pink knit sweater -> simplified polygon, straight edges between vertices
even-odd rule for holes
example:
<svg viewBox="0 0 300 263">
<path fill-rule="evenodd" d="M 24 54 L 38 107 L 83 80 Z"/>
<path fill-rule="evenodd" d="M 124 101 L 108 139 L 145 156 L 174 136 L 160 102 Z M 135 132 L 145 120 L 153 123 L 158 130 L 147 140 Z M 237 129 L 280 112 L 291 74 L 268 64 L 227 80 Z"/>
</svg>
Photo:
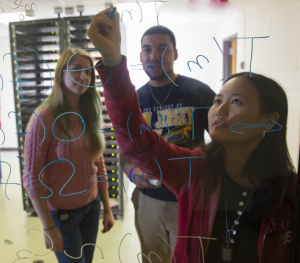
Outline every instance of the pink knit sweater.
<svg viewBox="0 0 300 263">
<path fill-rule="evenodd" d="M 99 189 L 108 188 L 108 182 L 98 182 L 107 180 L 107 176 L 96 178 L 95 177 L 101 175 L 107 175 L 103 157 L 102 155 L 98 162 L 92 162 L 88 160 L 90 144 L 86 134 L 74 141 L 68 142 L 61 141 L 55 138 L 52 132 L 52 126 L 54 118 L 48 106 L 42 106 L 36 113 L 41 119 L 45 126 L 45 141 L 40 145 L 44 137 L 44 128 L 37 116 L 33 116 L 26 129 L 27 133 L 25 137 L 25 164 L 31 176 L 31 192 L 30 189 L 30 180 L 28 172 L 24 168 L 23 181 L 24 187 L 30 192 L 29 197 L 34 198 L 46 197 L 49 209 L 51 211 L 59 209 L 74 209 L 85 205 L 93 201 L 96 197 Z M 70 125 L 70 129 L 75 139 L 83 133 L 83 127 L 79 118 L 75 120 L 71 120 Z M 56 136 L 61 139 L 64 139 L 56 124 L 53 129 Z M 44 185 L 39 181 L 39 173 L 43 170 L 40 177 Z M 50 190 L 45 187 L 44 184 L 53 191 L 52 196 Z M 68 159 L 56 162 L 59 158 Z M 75 173 L 73 174 L 73 164 L 75 168 Z M 74 114 L 67 114 L 70 115 L 77 116 Z M 73 193 L 83 192 L 78 194 Z M 44 170 L 43 168 L 48 165 Z"/>
</svg>

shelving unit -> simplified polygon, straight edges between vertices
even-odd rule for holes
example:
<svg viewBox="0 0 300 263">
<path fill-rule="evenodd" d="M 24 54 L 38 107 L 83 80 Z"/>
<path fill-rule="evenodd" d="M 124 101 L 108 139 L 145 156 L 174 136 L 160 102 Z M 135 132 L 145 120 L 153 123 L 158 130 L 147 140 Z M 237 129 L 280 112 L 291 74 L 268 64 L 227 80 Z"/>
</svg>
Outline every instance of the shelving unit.
<svg viewBox="0 0 300 263">
<path fill-rule="evenodd" d="M 13 79 L 18 82 L 19 78 L 17 62 L 18 61 L 22 83 L 14 82 L 15 110 L 19 118 L 19 124 L 18 133 L 24 133 L 30 117 L 32 113 L 47 97 L 50 93 L 51 79 L 54 75 L 56 64 L 62 52 L 71 47 L 79 47 L 83 49 L 90 49 L 95 48 L 85 34 L 92 20 L 92 16 L 81 16 L 79 17 L 69 17 L 58 19 L 52 19 L 10 23 L 11 53 L 16 57 L 17 61 L 12 56 L 12 63 Z M 103 154 L 107 172 L 107 174 L 111 174 L 109 184 L 109 194 L 112 211 L 115 216 L 124 216 L 124 204 L 126 200 L 126 195 L 124 195 L 122 179 L 122 170 L 119 163 L 119 149 L 113 132 L 109 133 L 104 133 L 106 148 Z M 102 103 L 102 110 L 103 128 L 108 128 L 113 127 L 107 113 L 103 96 L 103 87 L 96 88 L 100 94 Z M 19 156 L 22 161 L 24 160 L 24 134 L 18 134 L 19 152 Z M 34 210 L 29 198 L 23 200 L 23 208 L 28 212 L 33 212 Z M 91 50 L 87 50 L 93 59 L 94 65 L 100 58 L 99 52 Z M 122 37 L 126 37 L 125 26 L 121 24 Z M 102 86 L 97 73 L 96 86 Z M 26 198 L 27 194 L 26 189 L 22 188 L 22 196 Z M 128 179 L 124 175 L 124 184 L 127 189 L 128 183 Z M 121 46 L 122 53 L 126 55 L 126 46 Z M 20 163 L 21 177 L 25 168 Z M 51 76 L 49 72 L 48 66 L 50 67 Z"/>
</svg>

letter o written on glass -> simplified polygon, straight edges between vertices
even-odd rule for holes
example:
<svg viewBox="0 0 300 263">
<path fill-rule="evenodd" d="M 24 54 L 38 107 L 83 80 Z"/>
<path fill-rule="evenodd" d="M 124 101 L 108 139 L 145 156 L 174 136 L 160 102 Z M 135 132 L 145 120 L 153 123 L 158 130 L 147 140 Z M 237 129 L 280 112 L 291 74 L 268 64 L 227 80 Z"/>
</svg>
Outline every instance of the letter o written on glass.
<svg viewBox="0 0 300 263">
<path fill-rule="evenodd" d="M 85 123 L 82 117 L 78 113 L 72 112 L 67 112 L 60 114 L 54 121 L 52 127 L 52 132 L 55 138 L 61 141 L 70 142 L 70 141 L 74 141 L 80 138 L 84 134 L 86 127 Z M 81 135 L 78 137 L 74 139 L 70 140 L 66 140 L 60 139 L 55 135 L 53 130 L 54 126 L 55 123 L 58 118 L 65 114 L 69 114 L 67 113 L 72 113 L 78 115 L 81 119 L 84 125 L 84 129 Z"/>
</svg>

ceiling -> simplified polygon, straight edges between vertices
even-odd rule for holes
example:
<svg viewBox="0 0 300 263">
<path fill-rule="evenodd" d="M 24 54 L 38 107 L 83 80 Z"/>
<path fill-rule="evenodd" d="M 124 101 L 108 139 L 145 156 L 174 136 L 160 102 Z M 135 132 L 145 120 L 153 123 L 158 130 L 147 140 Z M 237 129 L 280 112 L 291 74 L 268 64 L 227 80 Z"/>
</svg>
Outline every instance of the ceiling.
<svg viewBox="0 0 300 263">
<path fill-rule="evenodd" d="M 132 10 L 132 22 L 128 13 L 124 12 L 124 21 L 127 27 L 139 23 L 141 17 L 140 10 L 140 6 L 142 10 L 143 23 L 151 24 L 156 23 L 156 14 L 158 14 L 161 24 L 168 22 L 168 24 L 181 25 L 215 23 L 219 23 L 225 19 L 237 10 L 243 10 L 251 0 L 229 0 L 228 3 L 218 4 L 211 2 L 219 0 L 160 0 L 164 2 L 150 3 L 150 0 L 139 0 L 139 7 L 136 0 L 60 0 L 0 0 L 0 36 L 8 36 L 8 22 L 14 22 L 24 18 L 26 20 L 54 18 L 58 17 L 54 10 L 55 7 L 63 7 L 63 12 L 61 17 L 69 16 L 65 14 L 65 7 L 74 7 L 74 14 L 70 16 L 76 16 L 80 14 L 76 11 L 76 5 L 84 5 L 84 10 L 83 15 L 92 15 L 104 9 L 106 3 L 112 3 L 121 14 L 123 10 Z M 34 13 L 34 17 L 27 17 L 25 11 L 25 3 L 28 10 L 31 5 Z"/>
<path fill-rule="evenodd" d="M 6 13 L 18 13 L 25 12 L 25 4 L 27 4 L 27 9 L 32 3 L 32 8 L 34 11 L 34 16 L 38 19 L 43 18 L 47 18 L 58 17 L 54 12 L 55 7 L 63 7 L 63 11 L 65 7 L 74 7 L 74 15 L 77 15 L 76 8 L 77 5 L 84 5 L 85 10 L 82 15 L 91 15 L 104 9 L 105 3 L 112 3 L 119 8 L 120 6 L 122 9 L 122 4 L 130 3 L 136 6 L 137 10 L 139 9 L 135 0 L 83 0 L 85 1 L 79 0 L 0 0 L 0 6 L 4 11 Z M 167 0 L 162 3 L 157 3 L 157 9 L 158 7 L 166 13 L 174 12 L 178 15 L 182 10 L 183 6 L 186 12 L 195 12 L 199 11 L 201 14 L 201 9 L 205 9 L 211 1 L 209 0 Z M 250 0 L 230 0 L 225 6 L 237 6 L 242 9 Z M 145 12 L 146 7 L 148 11 L 149 6 L 153 6 L 155 9 L 155 3 L 143 3 L 149 0 L 138 1 Z M 0 8 L 0 18 L 2 13 L 3 14 Z M 66 16 L 63 12 L 61 16 Z M 202 11 L 202 16 L 204 15 Z"/>
</svg>

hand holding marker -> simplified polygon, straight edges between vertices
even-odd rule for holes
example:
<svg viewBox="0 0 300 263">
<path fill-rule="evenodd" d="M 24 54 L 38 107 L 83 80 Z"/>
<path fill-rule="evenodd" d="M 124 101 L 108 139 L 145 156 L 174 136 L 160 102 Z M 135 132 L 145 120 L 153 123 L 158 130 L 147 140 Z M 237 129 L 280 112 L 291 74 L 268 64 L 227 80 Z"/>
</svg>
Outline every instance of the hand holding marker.
<svg viewBox="0 0 300 263">
<path fill-rule="evenodd" d="M 109 11 L 108 15 L 111 19 L 112 21 L 116 15 L 116 7 L 114 7 Z"/>
<path fill-rule="evenodd" d="M 121 38 L 119 18 L 119 13 L 117 12 L 115 7 L 110 7 L 110 8 L 100 12 L 93 18 L 89 28 L 87 31 L 87 35 L 90 39 L 93 44 L 101 53 L 106 55 L 108 58 L 107 60 L 104 55 L 102 58 L 103 62 L 110 61 L 116 63 L 118 66 L 122 61 L 120 46 L 121 46 Z"/>
</svg>

